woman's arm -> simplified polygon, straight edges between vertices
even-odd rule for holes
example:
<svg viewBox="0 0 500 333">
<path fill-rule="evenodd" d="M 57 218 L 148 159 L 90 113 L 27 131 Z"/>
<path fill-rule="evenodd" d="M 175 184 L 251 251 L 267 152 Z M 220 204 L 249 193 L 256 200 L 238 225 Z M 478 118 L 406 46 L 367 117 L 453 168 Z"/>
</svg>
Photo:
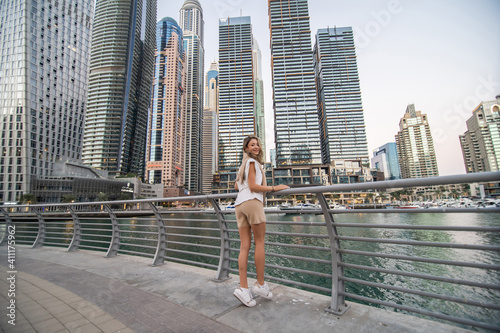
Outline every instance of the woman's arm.
<svg viewBox="0 0 500 333">
<path fill-rule="evenodd" d="M 255 177 L 256 179 L 256 167 L 255 162 L 250 162 L 248 178 L 249 189 L 253 192 L 261 192 L 278 191 L 282 190 L 287 189 L 290 187 L 286 185 L 269 186 L 256 184 Z"/>
</svg>

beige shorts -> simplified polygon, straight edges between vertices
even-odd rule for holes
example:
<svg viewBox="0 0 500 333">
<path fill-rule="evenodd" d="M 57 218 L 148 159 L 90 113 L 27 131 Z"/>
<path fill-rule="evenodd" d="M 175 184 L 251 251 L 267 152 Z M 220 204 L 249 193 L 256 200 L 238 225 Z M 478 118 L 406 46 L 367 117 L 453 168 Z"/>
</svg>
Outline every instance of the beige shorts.
<svg viewBox="0 0 500 333">
<path fill-rule="evenodd" d="M 238 228 L 248 227 L 253 224 L 258 224 L 266 222 L 265 215 L 263 207 L 263 203 L 257 199 L 253 199 L 251 200 L 247 200 L 240 204 L 235 207 L 235 213 L 237 221 Z"/>
</svg>

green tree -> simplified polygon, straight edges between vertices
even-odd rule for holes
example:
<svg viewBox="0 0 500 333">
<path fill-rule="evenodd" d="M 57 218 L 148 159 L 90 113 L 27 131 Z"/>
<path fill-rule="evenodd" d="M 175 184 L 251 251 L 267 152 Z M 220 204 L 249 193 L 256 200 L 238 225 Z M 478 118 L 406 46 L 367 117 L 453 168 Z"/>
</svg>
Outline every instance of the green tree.
<svg viewBox="0 0 500 333">
<path fill-rule="evenodd" d="M 109 201 L 109 196 L 108 194 L 103 192 L 99 192 L 97 196 L 97 201 Z"/>
<path fill-rule="evenodd" d="M 61 202 L 64 203 L 68 203 L 75 202 L 76 200 L 76 196 L 72 194 L 64 194 L 61 198 Z"/>
<path fill-rule="evenodd" d="M 37 199 L 36 196 L 30 193 L 26 194 L 24 194 L 20 197 L 19 202 L 23 204 L 35 204 L 37 203 Z"/>
</svg>

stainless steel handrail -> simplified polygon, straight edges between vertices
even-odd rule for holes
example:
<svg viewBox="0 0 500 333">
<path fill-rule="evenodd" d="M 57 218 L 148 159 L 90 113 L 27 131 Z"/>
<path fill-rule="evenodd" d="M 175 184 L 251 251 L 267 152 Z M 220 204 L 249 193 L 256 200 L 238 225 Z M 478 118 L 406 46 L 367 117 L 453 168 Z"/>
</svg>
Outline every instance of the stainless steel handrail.
<svg viewBox="0 0 500 333">
<path fill-rule="evenodd" d="M 499 233 L 500 227 L 453 226 L 337 223 L 334 219 L 335 214 L 378 213 L 398 214 L 403 213 L 417 214 L 459 212 L 500 213 L 500 208 L 492 209 L 390 209 L 338 210 L 329 208 L 323 193 L 477 182 L 500 181 L 500 172 L 486 173 L 355 184 L 348 184 L 289 189 L 269 195 L 315 194 L 322 208 L 315 211 L 296 211 L 302 214 L 320 213 L 324 221 L 312 223 L 281 221 L 278 216 L 272 221 L 268 221 L 269 226 L 308 226 L 326 229 L 324 234 L 297 232 L 277 232 L 269 230 L 266 245 L 269 258 L 290 262 L 287 266 L 272 264 L 265 265 L 272 271 L 280 270 L 299 275 L 309 275 L 332 280 L 330 288 L 270 273 L 265 277 L 271 280 L 321 292 L 330 292 L 332 299 L 326 310 L 341 316 L 348 308 L 345 297 L 421 314 L 465 325 L 492 330 L 498 329 L 498 325 L 475 321 L 386 301 L 345 291 L 345 283 L 352 283 L 416 295 L 498 311 L 500 306 L 492 303 L 460 300 L 456 297 L 404 288 L 345 276 L 345 268 L 393 275 L 402 278 L 409 277 L 499 291 L 498 284 L 478 282 L 364 265 L 354 262 L 347 262 L 343 255 L 359 257 L 377 257 L 436 265 L 466 267 L 491 272 L 500 270 L 500 265 L 354 250 L 345 247 L 346 242 L 385 243 L 391 246 L 427 246 L 437 248 L 454 248 L 478 251 L 500 251 L 500 245 L 467 244 L 372 237 L 355 237 L 344 234 L 344 230 L 351 228 L 363 228 L 367 230 L 402 230 Z M 162 264 L 166 259 L 217 270 L 215 281 L 227 280 L 230 273 L 237 273 L 236 256 L 239 250 L 234 244 L 239 244 L 238 231 L 235 227 L 234 211 L 221 210 L 217 200 L 235 198 L 235 193 L 231 194 L 84 203 L 21 205 L 0 206 L 0 224 L 9 225 L 16 225 L 20 243 L 36 246 L 50 245 L 67 246 L 68 250 L 85 249 L 107 251 L 109 257 L 122 253 L 152 257 L 154 265 Z M 214 208 L 210 211 L 165 209 L 161 204 L 180 200 L 184 201 L 205 200 Z M 274 241 L 276 237 L 302 238 L 325 244 L 325 246 L 295 244 L 284 241 Z M 319 271 L 292 266 L 292 262 L 313 263 L 320 266 Z M 300 256 L 273 251 L 272 248 L 289 249 L 303 252 Z M 181 214 L 214 214 L 214 219 L 186 217 Z M 194 227 L 185 222 L 203 224 Z M 319 253 L 320 257 L 311 257 L 310 253 Z M 38 225 L 30 228 L 29 223 Z M 133 237 L 128 235 L 132 232 L 136 233 Z M 71 239 L 66 242 L 68 233 Z"/>
</svg>

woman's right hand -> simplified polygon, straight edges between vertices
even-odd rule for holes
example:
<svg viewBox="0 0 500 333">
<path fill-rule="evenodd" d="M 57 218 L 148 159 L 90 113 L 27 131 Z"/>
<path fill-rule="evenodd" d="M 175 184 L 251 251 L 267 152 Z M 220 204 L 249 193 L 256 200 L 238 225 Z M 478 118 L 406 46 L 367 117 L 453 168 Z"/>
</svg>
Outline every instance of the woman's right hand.
<svg viewBox="0 0 500 333">
<path fill-rule="evenodd" d="M 289 189 L 290 187 L 286 185 L 280 184 L 282 185 L 278 185 L 274 186 L 274 190 L 275 192 L 277 191 L 286 190 L 284 189 Z"/>
</svg>

